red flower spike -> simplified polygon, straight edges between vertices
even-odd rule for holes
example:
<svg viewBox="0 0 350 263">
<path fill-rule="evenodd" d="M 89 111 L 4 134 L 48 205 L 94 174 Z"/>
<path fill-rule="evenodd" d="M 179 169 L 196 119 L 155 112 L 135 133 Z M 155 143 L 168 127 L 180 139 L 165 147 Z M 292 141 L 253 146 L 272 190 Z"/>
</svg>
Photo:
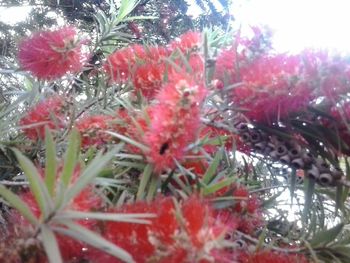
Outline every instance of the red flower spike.
<svg viewBox="0 0 350 263">
<path fill-rule="evenodd" d="M 31 109 L 29 111 L 19 122 L 21 126 L 27 126 L 31 125 L 34 127 L 28 127 L 22 129 L 25 134 L 29 139 L 36 140 L 45 138 L 45 127 L 47 127 L 51 130 L 57 130 L 64 127 L 65 124 L 63 108 L 64 108 L 64 103 L 61 97 L 55 96 L 56 97 L 49 98 L 40 102 Z"/>
<path fill-rule="evenodd" d="M 150 126 L 148 132 L 146 132 L 144 141 L 150 148 L 149 159 L 154 165 L 156 172 L 161 172 L 163 169 L 175 167 L 174 159 L 181 160 L 184 155 L 185 147 L 195 139 L 196 133 L 187 131 L 195 131 L 199 129 L 200 125 L 200 105 L 206 92 L 203 86 L 195 85 L 182 77 L 172 81 L 161 90 L 156 97 L 158 104 L 151 107 L 152 114 Z"/>
<path fill-rule="evenodd" d="M 98 146 L 106 143 L 113 139 L 107 134 L 103 132 L 109 129 L 112 118 L 111 116 L 101 115 L 96 115 L 94 116 L 88 116 L 81 119 L 77 121 L 76 126 L 82 136 L 82 147 L 88 147 L 94 145 Z"/>
<path fill-rule="evenodd" d="M 183 34 L 178 38 L 170 43 L 170 47 L 174 50 L 177 48 L 178 48 L 183 52 L 185 52 L 194 51 L 198 49 L 201 42 L 201 34 L 202 33 L 189 31 L 189 32 Z"/>
<path fill-rule="evenodd" d="M 165 69 L 164 71 L 164 66 L 161 64 L 145 64 L 136 68 L 133 79 L 133 82 L 135 89 L 140 91 L 143 95 L 144 96 L 148 98 L 153 98 L 157 92 L 158 92 L 162 85 L 163 76 Z"/>
<path fill-rule="evenodd" d="M 77 72 L 81 70 L 83 65 L 84 56 L 81 51 L 81 43 L 77 42 L 76 30 L 72 27 L 65 27 L 63 28 L 51 31 L 44 31 L 36 33 L 32 36 L 24 40 L 20 43 L 18 56 L 21 67 L 25 70 L 29 71 L 38 78 L 44 80 L 53 80 L 62 77 L 68 72 Z"/>
</svg>

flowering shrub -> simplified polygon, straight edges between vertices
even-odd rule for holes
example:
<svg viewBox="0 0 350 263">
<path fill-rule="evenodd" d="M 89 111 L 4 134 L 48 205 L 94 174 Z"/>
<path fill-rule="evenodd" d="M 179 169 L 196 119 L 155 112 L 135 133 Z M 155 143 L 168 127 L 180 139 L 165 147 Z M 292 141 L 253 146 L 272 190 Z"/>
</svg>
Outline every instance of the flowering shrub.
<svg viewBox="0 0 350 263">
<path fill-rule="evenodd" d="M 257 28 L 253 28 L 254 37 L 248 38 L 236 33 L 229 42 L 220 33 L 208 30 L 204 32 L 189 31 L 163 45 L 120 44 L 129 35 L 118 31 L 128 26 L 139 39 L 141 32 L 128 15 L 137 4 L 133 1 L 121 1 L 121 7 L 108 13 L 98 13 L 96 19 L 98 26 L 88 66 L 77 29 L 70 27 L 38 32 L 19 43 L 18 60 L 20 67 L 44 82 L 32 82 L 30 95 L 20 99 L 19 108 L 23 113 L 9 126 L 17 140 L 8 144 L 0 142 L 0 172 L 8 175 L 9 159 L 24 174 L 13 174 L 3 184 L 0 173 L 0 195 L 14 208 L 6 216 L 5 238 L 0 238 L 0 262 L 19 262 L 217 262 L 221 263 L 280 262 L 310 262 L 335 260 L 348 263 L 348 234 L 343 228 L 349 210 L 346 204 L 350 185 L 348 156 L 350 152 L 349 112 L 349 64 L 345 59 L 333 57 L 325 52 L 307 50 L 298 55 L 280 54 L 273 50 L 265 33 Z M 45 98 L 32 106 L 32 97 Z M 15 181 L 25 175 L 27 181 Z M 64 78 L 67 74 L 74 74 L 74 78 Z M 336 206 L 334 215 L 328 212 Z M 292 213 L 295 222 L 288 221 Z"/>
</svg>

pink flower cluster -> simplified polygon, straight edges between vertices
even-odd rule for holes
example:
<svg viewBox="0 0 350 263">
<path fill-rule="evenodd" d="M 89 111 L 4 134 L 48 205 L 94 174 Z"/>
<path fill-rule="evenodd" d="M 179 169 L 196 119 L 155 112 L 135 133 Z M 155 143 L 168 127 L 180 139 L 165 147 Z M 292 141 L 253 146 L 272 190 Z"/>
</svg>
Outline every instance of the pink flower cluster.
<svg viewBox="0 0 350 263">
<path fill-rule="evenodd" d="M 136 91 L 140 91 L 142 95 L 151 100 L 161 88 L 164 82 L 165 75 L 170 74 L 176 70 L 166 61 L 175 50 L 179 49 L 186 54 L 190 54 L 190 58 L 192 58 L 191 66 L 196 69 L 200 68 L 203 63 L 196 53 L 195 47 L 199 45 L 201 35 L 199 33 L 189 32 L 170 44 L 166 47 L 153 46 L 145 47 L 138 45 L 132 45 L 117 51 L 110 55 L 104 65 L 105 72 L 110 76 L 112 82 L 116 82 L 118 83 L 130 80 L 133 84 Z"/>
<path fill-rule="evenodd" d="M 64 127 L 66 122 L 65 120 L 64 103 L 63 99 L 57 95 L 53 97 L 49 98 L 42 101 L 37 104 L 27 112 L 25 116 L 20 120 L 20 124 L 24 133 L 29 139 L 36 140 L 45 138 L 45 127 L 47 127 L 51 130 L 58 130 Z"/>
<path fill-rule="evenodd" d="M 298 55 L 278 54 L 268 53 L 269 50 L 261 48 L 262 43 L 241 38 L 237 38 L 233 45 L 227 49 L 223 50 L 217 57 L 215 77 L 226 86 L 236 85 L 229 94 L 233 102 L 235 107 L 240 109 L 250 120 L 261 123 L 273 124 L 286 118 L 293 113 L 299 112 L 305 110 L 312 100 L 323 96 L 334 98 L 346 94 L 350 86 L 350 66 L 343 60 L 337 60 L 322 52 L 315 52 L 308 50 Z M 257 40 L 261 34 L 259 30 L 253 39 Z"/>
<path fill-rule="evenodd" d="M 60 29 L 49 31 L 42 31 L 34 34 L 20 43 L 18 57 L 22 69 L 30 71 L 35 76 L 39 79 L 46 80 L 53 80 L 61 77 L 70 72 L 77 72 L 81 70 L 83 65 L 83 61 L 86 59 L 81 50 L 82 43 L 78 41 L 76 31 L 76 29 L 72 27 L 65 27 Z"/>
</svg>

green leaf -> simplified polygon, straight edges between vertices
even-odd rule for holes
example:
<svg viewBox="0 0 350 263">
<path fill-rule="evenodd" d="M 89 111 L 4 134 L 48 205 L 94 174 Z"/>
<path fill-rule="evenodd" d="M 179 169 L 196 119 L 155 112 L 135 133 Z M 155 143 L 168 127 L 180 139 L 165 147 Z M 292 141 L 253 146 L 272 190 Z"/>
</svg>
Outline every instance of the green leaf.
<svg viewBox="0 0 350 263">
<path fill-rule="evenodd" d="M 52 212 L 53 207 L 52 200 L 44 183 L 38 171 L 32 162 L 25 156 L 21 152 L 16 149 L 12 149 L 20 165 L 20 166 L 28 180 L 30 188 L 37 202 L 39 207 L 45 218 Z"/>
<path fill-rule="evenodd" d="M 37 219 L 31 211 L 27 204 L 24 202 L 15 194 L 2 185 L 0 185 L 0 196 L 2 196 L 9 204 L 20 212 L 30 223 L 34 225 L 38 225 L 39 223 L 38 219 Z"/>
<path fill-rule="evenodd" d="M 342 230 L 344 226 L 344 223 L 341 223 L 330 229 L 316 233 L 310 242 L 309 242 L 313 248 L 314 247 L 324 246 L 331 242 L 335 240 Z"/>
<path fill-rule="evenodd" d="M 137 200 L 141 200 L 144 198 L 145 192 L 146 187 L 151 178 L 153 172 L 153 168 L 152 165 L 148 164 L 147 164 L 141 176 L 141 178 L 140 185 L 139 185 L 136 197 Z"/>
<path fill-rule="evenodd" d="M 160 17 L 152 16 L 134 16 L 126 18 L 122 21 L 126 22 L 128 21 L 139 20 L 150 20 L 157 19 Z"/>
<path fill-rule="evenodd" d="M 54 234 L 51 229 L 50 229 L 44 224 L 40 226 L 41 233 L 42 243 L 44 247 L 45 251 L 50 263 L 63 263 L 63 262 L 58 245 L 56 238 Z"/>
<path fill-rule="evenodd" d="M 214 158 L 209 167 L 205 173 L 203 177 L 203 183 L 207 184 L 211 182 L 215 175 L 220 162 L 223 157 L 223 148 L 220 148 L 216 154 Z"/>
<path fill-rule="evenodd" d="M 279 192 L 275 194 L 266 200 L 263 201 L 262 206 L 263 207 L 266 209 L 276 207 L 276 204 L 277 200 L 281 195 L 281 194 L 285 192 L 286 191 L 279 191 Z"/>
<path fill-rule="evenodd" d="M 61 177 L 61 181 L 66 188 L 69 184 L 75 168 L 77 162 L 80 149 L 80 139 L 79 132 L 75 129 L 74 128 L 71 132 L 68 142 L 68 148 L 65 155 L 64 161 L 64 165 Z"/>
<path fill-rule="evenodd" d="M 64 211 L 56 215 L 54 219 L 59 221 L 61 219 L 84 219 L 88 218 L 91 219 L 109 221 L 125 222 L 132 223 L 145 224 L 149 224 L 152 222 L 149 220 L 145 220 L 148 218 L 155 218 L 156 216 L 155 214 L 143 213 L 126 214 L 124 213 L 120 214 L 116 213 L 107 213 L 89 212 L 71 211 L 67 210 L 69 211 Z"/>
<path fill-rule="evenodd" d="M 139 0 L 122 0 L 121 3 L 121 5 L 118 11 L 118 14 L 116 19 L 117 23 L 118 23 L 125 19 L 125 17 L 129 15 L 137 5 L 139 2 Z"/>
<path fill-rule="evenodd" d="M 49 193 L 52 196 L 54 196 L 55 185 L 56 175 L 57 164 L 56 163 L 56 149 L 54 141 L 51 133 L 47 127 L 46 127 L 45 132 L 46 132 L 45 139 L 46 153 L 45 174 L 45 183 Z"/>
<path fill-rule="evenodd" d="M 146 199 L 148 202 L 152 201 L 152 200 L 155 196 L 157 192 L 158 186 L 160 183 L 160 177 L 158 176 L 153 176 L 151 179 L 149 186 L 147 195 Z"/>
<path fill-rule="evenodd" d="M 128 263 L 135 262 L 132 257 L 128 252 L 121 248 L 108 241 L 101 236 L 97 234 L 86 228 L 85 228 L 78 224 L 76 224 L 71 221 L 65 220 L 61 220 L 61 224 L 62 224 L 68 228 L 58 227 L 54 226 L 52 229 L 60 233 L 71 237 L 77 240 L 81 240 L 81 241 L 90 245 L 98 249 L 116 257 L 123 261 Z"/>
<path fill-rule="evenodd" d="M 343 196 L 343 190 L 344 190 L 342 185 L 338 185 L 337 187 L 336 185 L 336 197 L 335 212 L 335 216 L 339 215 L 338 214 L 338 213 L 339 208 L 342 212 L 343 210 L 343 204 L 342 200 Z"/>
<path fill-rule="evenodd" d="M 123 146 L 123 144 L 119 144 L 116 148 L 110 151 L 104 155 L 100 151 L 94 159 L 83 172 L 78 178 L 74 184 L 70 187 L 67 190 L 64 197 L 64 201 L 63 205 L 67 204 L 71 200 L 83 190 L 86 186 L 92 182 L 105 167 L 113 158 L 117 152 L 119 152 Z"/>
<path fill-rule="evenodd" d="M 225 180 L 221 180 L 216 183 L 205 187 L 203 191 L 203 195 L 208 195 L 216 192 L 223 188 L 232 184 L 236 179 L 235 177 L 231 177 L 227 178 L 223 179 Z"/>
<path fill-rule="evenodd" d="M 296 173 L 296 169 L 292 169 L 290 176 L 290 187 L 291 201 L 292 206 L 293 204 L 293 200 L 296 184 L 297 175 Z"/>
<path fill-rule="evenodd" d="M 306 223 L 308 214 L 311 208 L 312 202 L 312 198 L 314 193 L 315 187 L 315 181 L 306 177 L 304 179 L 304 188 L 305 202 L 304 207 L 303 214 L 302 218 L 304 223 Z"/>
<path fill-rule="evenodd" d="M 143 151 L 144 152 L 148 152 L 149 150 L 150 149 L 146 146 L 140 143 L 133 140 L 132 139 L 121 134 L 109 131 L 106 131 L 106 133 L 115 137 L 125 142 L 137 147 Z"/>
<path fill-rule="evenodd" d="M 345 164 L 346 180 L 349 181 L 350 181 L 350 166 L 349 161 L 347 157 L 344 158 Z M 343 190 L 342 201 L 343 205 L 346 200 L 349 194 L 349 192 L 350 188 L 348 186 L 344 186 Z"/>
</svg>

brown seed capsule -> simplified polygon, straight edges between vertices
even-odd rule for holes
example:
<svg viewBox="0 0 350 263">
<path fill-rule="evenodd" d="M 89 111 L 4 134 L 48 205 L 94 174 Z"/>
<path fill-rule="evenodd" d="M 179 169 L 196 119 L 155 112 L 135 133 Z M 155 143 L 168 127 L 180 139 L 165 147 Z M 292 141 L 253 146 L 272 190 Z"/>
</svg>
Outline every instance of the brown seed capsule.
<svg viewBox="0 0 350 263">
<path fill-rule="evenodd" d="M 244 132 L 241 136 L 242 140 L 245 142 L 250 142 L 251 141 L 250 134 L 248 132 Z"/>
<path fill-rule="evenodd" d="M 248 127 L 247 123 L 239 122 L 241 123 L 239 123 L 236 125 L 235 126 L 236 130 L 237 128 L 239 132 L 246 132 L 248 131 Z"/>
<path fill-rule="evenodd" d="M 343 174 L 342 170 L 339 168 L 334 168 L 331 172 L 333 179 L 336 181 L 340 180 L 342 178 Z"/>
<path fill-rule="evenodd" d="M 279 161 L 283 164 L 290 164 L 290 158 L 288 154 L 285 155 L 279 158 Z"/>
<path fill-rule="evenodd" d="M 295 158 L 297 159 L 293 159 L 291 162 L 291 164 L 294 168 L 298 169 L 302 169 L 304 166 L 304 161 L 300 158 Z"/>
<path fill-rule="evenodd" d="M 312 165 L 310 169 L 306 172 L 306 176 L 315 180 L 317 180 L 319 178 L 320 174 L 318 168 L 314 165 Z"/>
<path fill-rule="evenodd" d="M 324 186 L 328 186 L 332 184 L 333 182 L 333 178 L 331 174 L 327 173 L 323 173 L 319 175 L 318 181 L 319 183 Z"/>
<path fill-rule="evenodd" d="M 279 160 L 278 159 L 278 155 L 276 150 L 270 152 L 270 157 L 275 161 Z"/>
<path fill-rule="evenodd" d="M 278 156 L 283 156 L 288 154 L 288 152 L 287 148 L 283 145 L 279 145 L 275 148 Z"/>
<path fill-rule="evenodd" d="M 270 142 L 271 142 L 275 145 L 279 144 L 284 143 L 283 139 L 277 136 L 273 135 L 271 136 L 270 137 Z"/>
<path fill-rule="evenodd" d="M 293 148 L 289 149 L 289 154 L 291 158 L 296 158 L 301 156 L 301 148 L 299 147 L 291 147 Z"/>
<path fill-rule="evenodd" d="M 302 159 L 305 165 L 309 165 L 313 162 L 314 158 L 312 154 L 308 152 L 304 152 L 302 155 Z"/>
<path fill-rule="evenodd" d="M 260 142 L 261 140 L 261 136 L 259 132 L 257 131 L 253 131 L 255 130 L 249 132 L 250 136 L 250 138 L 251 142 L 256 143 Z"/>
<path fill-rule="evenodd" d="M 327 162 L 325 161 L 321 158 L 317 158 L 316 161 L 316 163 L 315 164 L 318 169 L 319 169 L 320 173 L 328 173 L 330 171 L 330 167 L 329 164 L 325 163 Z"/>
<path fill-rule="evenodd" d="M 266 142 L 262 141 L 263 142 L 259 142 L 255 144 L 254 145 L 255 150 L 259 152 L 265 152 L 263 151 L 267 148 L 266 144 L 267 146 Z"/>
</svg>

